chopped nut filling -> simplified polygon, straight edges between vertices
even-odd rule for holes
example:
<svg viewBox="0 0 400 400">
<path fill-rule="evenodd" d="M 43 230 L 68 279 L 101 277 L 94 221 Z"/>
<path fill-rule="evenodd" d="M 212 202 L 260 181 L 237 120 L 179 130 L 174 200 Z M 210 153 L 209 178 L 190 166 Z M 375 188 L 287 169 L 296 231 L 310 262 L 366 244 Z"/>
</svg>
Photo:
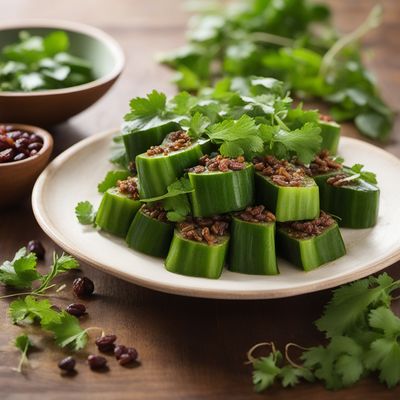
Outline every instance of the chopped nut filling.
<svg viewBox="0 0 400 400">
<path fill-rule="evenodd" d="M 342 164 L 335 161 L 329 154 L 329 150 L 322 150 L 314 159 L 310 164 L 309 169 L 312 177 L 313 176 L 333 171 L 342 169 Z"/>
<path fill-rule="evenodd" d="M 154 219 L 164 222 L 168 222 L 167 215 L 167 213 L 160 203 L 157 203 L 153 204 L 147 204 L 142 207 L 142 212 Z"/>
<path fill-rule="evenodd" d="M 235 216 L 244 221 L 249 222 L 274 222 L 276 218 L 274 214 L 264 208 L 266 207 L 262 205 L 258 205 L 260 206 L 247 207 L 245 210 L 235 213 Z"/>
<path fill-rule="evenodd" d="M 279 160 L 269 154 L 268 156 L 262 157 L 258 157 L 252 160 L 256 170 L 257 171 L 261 172 L 262 175 L 267 176 L 276 184 L 280 186 L 303 186 L 305 181 L 306 175 L 304 168 L 298 167 L 290 163 L 286 160 Z"/>
<path fill-rule="evenodd" d="M 352 176 L 351 175 L 344 173 L 339 173 L 339 174 L 332 176 L 327 179 L 327 183 L 332 185 L 333 186 L 337 187 L 346 186 L 351 186 L 356 184 L 356 180 L 354 179 L 350 179 L 348 178 Z"/>
<path fill-rule="evenodd" d="M 217 243 L 219 237 L 224 236 L 228 232 L 229 226 L 229 217 L 225 216 L 213 216 L 215 217 L 201 218 L 189 218 L 182 222 L 178 223 L 178 228 L 180 232 L 185 239 L 191 240 L 199 242 L 205 242 L 209 245 Z"/>
<path fill-rule="evenodd" d="M 219 155 L 212 157 L 205 155 L 199 159 L 199 165 L 188 169 L 188 172 L 198 173 L 202 173 L 206 171 L 219 171 L 223 172 L 232 171 L 236 171 L 244 169 L 246 165 L 244 157 L 240 156 L 236 158 L 230 158 Z"/>
<path fill-rule="evenodd" d="M 137 179 L 134 177 L 129 177 L 125 180 L 121 180 L 117 181 L 117 185 L 119 192 L 126 195 L 130 198 L 136 200 L 140 199 L 139 198 L 138 185 Z"/>
<path fill-rule="evenodd" d="M 320 216 L 314 220 L 306 221 L 301 221 L 289 222 L 284 224 L 288 229 L 288 233 L 292 236 L 300 239 L 321 234 L 324 230 L 330 226 L 335 223 L 334 219 L 328 214 L 322 211 L 321 210 Z"/>
<path fill-rule="evenodd" d="M 167 139 L 165 143 L 159 146 L 151 146 L 147 151 L 147 156 L 161 155 L 159 154 L 167 155 L 172 152 L 180 150 L 189 147 L 191 144 L 191 139 L 185 131 L 181 130 L 179 131 L 173 132 L 167 135 Z"/>
</svg>

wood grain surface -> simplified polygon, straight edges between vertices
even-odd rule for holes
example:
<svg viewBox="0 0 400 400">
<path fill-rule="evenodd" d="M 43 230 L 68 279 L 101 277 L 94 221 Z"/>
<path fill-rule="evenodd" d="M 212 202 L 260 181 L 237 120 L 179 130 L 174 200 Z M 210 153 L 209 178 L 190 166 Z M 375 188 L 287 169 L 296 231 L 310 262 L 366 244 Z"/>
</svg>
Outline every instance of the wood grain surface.
<svg viewBox="0 0 400 400">
<path fill-rule="evenodd" d="M 81 323 L 85 326 L 99 326 L 118 335 L 119 341 L 137 347 L 142 362 L 139 367 L 130 369 L 119 367 L 113 359 L 109 358 L 110 370 L 106 373 L 94 373 L 84 364 L 85 355 L 80 356 L 76 376 L 68 378 L 61 376 L 56 365 L 65 354 L 51 344 L 51 339 L 31 333 L 40 349 L 30 355 L 31 365 L 22 376 L 11 369 L 18 363 L 18 353 L 9 342 L 21 329 L 12 325 L 6 315 L 8 301 L 0 301 L 0 400 L 131 399 L 256 399 L 262 398 L 312 400 L 400 399 L 400 387 L 389 391 L 374 378 L 366 379 L 351 388 L 337 392 L 326 391 L 320 384 L 302 384 L 294 389 L 283 390 L 277 387 L 262 395 L 253 393 L 249 366 L 244 365 L 246 351 L 257 342 L 273 339 L 280 347 L 291 340 L 306 346 L 324 342 L 312 323 L 321 313 L 324 303 L 330 298 L 330 291 L 285 299 L 264 301 L 229 301 L 194 299 L 159 293 L 141 288 L 82 265 L 82 272 L 96 283 L 96 296 L 86 303 L 90 315 Z M 154 88 L 173 94 L 174 88 L 169 82 L 172 73 L 155 63 L 154 56 L 158 51 L 171 49 L 184 42 L 184 30 L 188 15 L 183 10 L 183 0 L 74 0 L 64 1 L 42 0 L 0 0 L 0 21 L 24 18 L 54 18 L 81 21 L 104 29 L 120 42 L 127 56 L 125 72 L 110 93 L 90 109 L 66 123 L 53 128 L 56 154 L 89 135 L 118 126 L 132 96 L 144 94 Z M 400 108 L 400 3 L 396 0 L 383 0 L 385 15 L 383 25 L 365 40 L 367 62 L 377 77 L 384 96 L 396 111 Z M 50 263 L 52 250 L 61 251 L 45 235 L 34 220 L 28 198 L 11 209 L 0 209 L 0 260 L 8 259 L 31 239 L 40 239 L 47 249 L 46 266 Z M 345 32 L 361 22 L 375 2 L 371 0 L 332 0 L 337 26 Z M 391 140 L 384 148 L 400 157 L 400 124 L 398 119 Z M 57 305 L 64 306 L 72 302 L 70 286 L 61 297 L 54 300 Z M 392 275 L 400 279 L 399 262 L 386 270 Z M 345 135 L 357 136 L 354 129 L 346 124 Z M 66 281 L 69 285 L 75 275 L 71 274 Z M 399 301 L 394 308 L 400 313 Z M 0 288 L 0 295 L 7 293 Z M 87 351 L 94 351 L 93 345 Z"/>
</svg>

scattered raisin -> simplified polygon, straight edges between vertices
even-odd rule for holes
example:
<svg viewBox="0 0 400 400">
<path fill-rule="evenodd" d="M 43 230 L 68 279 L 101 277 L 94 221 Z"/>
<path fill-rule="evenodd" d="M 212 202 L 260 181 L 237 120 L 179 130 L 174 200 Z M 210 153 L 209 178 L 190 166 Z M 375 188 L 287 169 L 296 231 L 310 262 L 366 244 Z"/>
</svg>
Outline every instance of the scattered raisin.
<svg viewBox="0 0 400 400">
<path fill-rule="evenodd" d="M 66 309 L 67 312 L 72 315 L 79 318 L 79 317 L 83 316 L 86 312 L 86 308 L 84 304 L 74 303 L 69 305 L 68 305 Z"/>
<path fill-rule="evenodd" d="M 43 260 L 45 256 L 45 250 L 41 242 L 37 240 L 32 240 L 27 244 L 27 248 L 28 252 L 30 252 L 35 253 L 38 259 Z"/>
<path fill-rule="evenodd" d="M 73 357 L 69 356 L 59 361 L 58 366 L 61 370 L 69 372 L 71 372 L 75 370 L 76 361 L 75 360 Z"/>
<path fill-rule="evenodd" d="M 99 351 L 104 352 L 102 353 L 114 352 L 115 348 L 115 342 L 117 338 L 116 335 L 105 335 L 96 339 L 95 343 L 98 348 Z"/>
<path fill-rule="evenodd" d="M 94 290 L 94 284 L 89 278 L 85 277 L 79 277 L 74 280 L 72 285 L 74 293 L 78 298 L 84 298 L 89 296 L 93 294 Z"/>
<path fill-rule="evenodd" d="M 123 345 L 117 345 L 114 350 L 114 354 L 120 365 L 126 365 L 135 361 L 137 361 L 138 357 L 138 353 L 136 349 L 131 347 L 127 347 Z"/>
<path fill-rule="evenodd" d="M 97 355 L 89 355 L 87 359 L 89 365 L 92 370 L 98 370 L 105 369 L 105 368 L 107 365 L 107 361 L 105 357 Z"/>
</svg>

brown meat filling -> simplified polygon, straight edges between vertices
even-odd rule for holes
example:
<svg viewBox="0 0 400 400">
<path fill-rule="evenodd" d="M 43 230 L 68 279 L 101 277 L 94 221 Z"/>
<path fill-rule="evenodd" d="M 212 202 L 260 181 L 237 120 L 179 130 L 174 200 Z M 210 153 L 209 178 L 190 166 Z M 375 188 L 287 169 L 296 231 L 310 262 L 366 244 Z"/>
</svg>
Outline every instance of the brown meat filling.
<svg viewBox="0 0 400 400">
<path fill-rule="evenodd" d="M 167 213 L 159 202 L 154 204 L 147 204 L 142 207 L 142 212 L 152 218 L 163 222 L 168 222 L 167 215 Z"/>
<path fill-rule="evenodd" d="M 195 241 L 200 242 L 204 242 L 210 245 L 217 243 L 219 237 L 226 235 L 228 231 L 229 227 L 229 218 L 225 216 L 213 216 L 215 217 L 201 218 L 189 218 L 182 222 L 178 223 L 178 228 L 182 236 L 186 239 Z"/>
<path fill-rule="evenodd" d="M 309 169 L 312 177 L 321 174 L 338 170 L 342 169 L 342 164 L 335 161 L 329 154 L 329 150 L 322 150 L 314 159 L 310 164 Z"/>
<path fill-rule="evenodd" d="M 219 171 L 223 172 L 232 171 L 236 171 L 244 169 L 246 165 L 244 157 L 240 156 L 234 159 L 218 155 L 214 157 L 210 157 L 209 155 L 205 155 L 199 159 L 199 165 L 188 169 L 188 172 L 198 173 L 202 173 L 206 171 Z"/>
<path fill-rule="evenodd" d="M 139 194 L 138 190 L 137 179 L 133 177 L 129 177 L 125 180 L 121 180 L 117 181 L 117 187 L 120 193 L 127 195 L 128 197 L 132 199 L 137 200 L 139 199 Z"/>
<path fill-rule="evenodd" d="M 302 186 L 304 183 L 306 175 L 305 170 L 290 163 L 286 160 L 279 160 L 271 155 L 267 155 L 269 156 L 255 158 L 253 161 L 256 171 L 260 171 L 262 175 L 267 176 L 276 184 L 280 186 Z"/>
<path fill-rule="evenodd" d="M 235 213 L 235 216 L 240 219 L 247 222 L 255 222 L 253 223 L 262 222 L 274 222 L 276 218 L 274 214 L 267 210 L 265 208 L 262 204 L 258 206 L 248 207 L 245 210 Z"/>
<path fill-rule="evenodd" d="M 166 143 L 159 146 L 151 146 L 147 151 L 147 156 L 161 155 L 159 154 L 167 155 L 172 152 L 180 150 L 189 147 L 191 144 L 191 139 L 185 131 L 181 130 L 168 134 Z"/>
<path fill-rule="evenodd" d="M 314 220 L 306 221 L 301 221 L 289 222 L 284 224 L 288 229 L 288 233 L 293 237 L 301 239 L 321 234 L 322 232 L 330 226 L 335 223 L 334 219 L 328 214 L 322 211 L 321 210 L 320 216 Z"/>
</svg>

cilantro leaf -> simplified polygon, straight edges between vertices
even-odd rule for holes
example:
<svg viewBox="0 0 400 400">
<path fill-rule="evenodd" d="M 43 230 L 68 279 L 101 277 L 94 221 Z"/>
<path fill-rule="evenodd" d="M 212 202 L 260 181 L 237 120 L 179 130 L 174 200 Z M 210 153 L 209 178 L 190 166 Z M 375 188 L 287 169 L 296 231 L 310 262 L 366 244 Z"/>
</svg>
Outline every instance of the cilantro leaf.
<svg viewBox="0 0 400 400">
<path fill-rule="evenodd" d="M 253 381 L 254 387 L 257 392 L 260 392 L 273 385 L 281 370 L 277 365 L 277 363 L 282 357 L 281 353 L 278 351 L 270 354 L 266 357 L 261 357 L 253 361 Z"/>
<path fill-rule="evenodd" d="M 43 328 L 53 333 L 55 338 L 56 344 L 61 347 L 69 347 L 74 350 L 77 351 L 85 347 L 87 343 L 88 337 L 87 332 L 80 327 L 79 320 L 65 311 L 64 311 L 59 314 L 60 320 L 58 321 L 52 321 L 46 324 L 43 324 Z"/>
<path fill-rule="evenodd" d="M 369 324 L 372 328 L 381 329 L 385 337 L 391 338 L 395 338 L 400 335 L 400 319 L 389 309 L 385 307 L 381 307 L 372 310 L 369 314 Z"/>
<path fill-rule="evenodd" d="M 93 224 L 95 220 L 96 214 L 93 208 L 93 205 L 88 201 L 81 201 L 83 202 L 79 202 L 75 208 L 75 214 L 79 222 L 84 225 L 89 225 Z"/>
<path fill-rule="evenodd" d="M 123 140 L 122 135 L 118 135 L 113 137 L 112 141 L 111 150 L 111 154 L 109 160 L 110 162 L 119 167 L 124 169 L 128 169 L 129 164 Z"/>
<path fill-rule="evenodd" d="M 363 316 L 370 305 L 379 303 L 384 304 L 388 304 L 390 300 L 390 292 L 394 290 L 397 286 L 393 284 L 393 280 L 385 274 L 378 280 L 363 279 L 341 287 L 335 290 L 333 297 L 326 307 L 323 315 L 320 319 L 316 321 L 316 325 L 319 330 L 325 332 L 328 337 L 344 334 L 351 331 L 357 323 L 362 323 Z"/>
<path fill-rule="evenodd" d="M 163 195 L 154 198 L 142 199 L 142 201 L 147 202 L 156 202 L 161 201 L 165 210 L 167 211 L 167 219 L 173 222 L 178 222 L 184 220 L 186 216 L 190 213 L 191 209 L 188 199 L 186 194 L 195 191 L 187 177 L 184 177 L 174 182 L 167 187 L 167 193 Z"/>
<path fill-rule="evenodd" d="M 396 385 L 400 382 L 400 345 L 396 339 L 383 337 L 376 340 L 371 344 L 370 349 L 366 356 L 365 361 L 367 368 L 372 371 L 377 370 L 379 371 L 379 377 L 380 381 L 386 383 L 388 387 L 392 387 Z"/>
<path fill-rule="evenodd" d="M 102 182 L 101 181 L 98 185 L 98 190 L 101 194 L 102 193 L 106 192 L 109 188 L 116 186 L 117 182 L 120 180 L 125 180 L 129 175 L 130 177 L 130 172 L 126 170 L 110 170 L 106 175 Z"/>
<path fill-rule="evenodd" d="M 307 122 L 303 127 L 292 131 L 287 131 L 283 129 L 278 130 L 276 134 L 273 137 L 272 142 L 272 146 L 276 143 L 282 144 L 285 149 L 283 153 L 278 155 L 278 158 L 290 158 L 290 154 L 294 153 L 301 162 L 307 164 L 312 161 L 315 155 L 319 150 L 321 145 L 322 139 L 320 135 L 321 129 L 314 123 Z"/>
<path fill-rule="evenodd" d="M 206 129 L 210 124 L 210 120 L 199 112 L 196 112 L 187 124 L 188 129 L 189 128 L 187 132 L 189 136 L 193 139 L 197 139 L 203 136 L 206 130 Z M 181 125 L 185 126 L 183 121 L 181 121 Z"/>
<path fill-rule="evenodd" d="M 29 338 L 26 334 L 21 334 L 14 339 L 14 344 L 17 349 L 21 352 L 21 355 L 19 363 L 17 368 L 16 369 L 17 372 L 21 373 L 23 365 L 28 361 L 27 354 L 29 350 L 32 346 L 32 344 Z"/>
<path fill-rule="evenodd" d="M 32 296 L 28 295 L 23 300 L 22 298 L 15 300 L 10 304 L 9 309 L 9 314 L 13 322 L 14 323 L 18 323 L 26 320 L 31 323 L 37 320 L 43 325 L 47 324 L 51 322 L 60 320 L 59 314 L 52 308 L 52 304 L 47 300 L 38 300 Z"/>
<path fill-rule="evenodd" d="M 285 365 L 281 370 L 279 374 L 281 381 L 283 387 L 292 387 L 296 385 L 300 382 L 300 378 L 311 382 L 314 380 L 314 376 L 310 370 L 306 368 L 296 368 L 290 365 Z"/>
<path fill-rule="evenodd" d="M 371 172 L 366 171 L 362 171 L 364 167 L 364 165 L 360 164 L 354 164 L 351 168 L 351 169 L 355 174 L 359 174 L 361 179 L 362 179 L 367 182 L 372 184 L 376 184 L 377 183 L 376 174 Z"/>
<path fill-rule="evenodd" d="M 8 286 L 21 289 L 26 288 L 31 288 L 33 282 L 41 277 L 36 268 L 37 266 L 37 259 L 35 254 L 27 252 L 26 248 L 22 248 L 15 254 L 13 261 L 5 261 L 0 267 L 0 282 L 1 282 Z"/>
<path fill-rule="evenodd" d="M 135 118 L 151 118 L 157 116 L 161 116 L 166 110 L 166 95 L 155 90 L 154 90 L 145 97 L 137 97 L 131 100 L 130 104 L 131 110 L 128 114 L 125 115 L 126 122 Z"/>
</svg>

